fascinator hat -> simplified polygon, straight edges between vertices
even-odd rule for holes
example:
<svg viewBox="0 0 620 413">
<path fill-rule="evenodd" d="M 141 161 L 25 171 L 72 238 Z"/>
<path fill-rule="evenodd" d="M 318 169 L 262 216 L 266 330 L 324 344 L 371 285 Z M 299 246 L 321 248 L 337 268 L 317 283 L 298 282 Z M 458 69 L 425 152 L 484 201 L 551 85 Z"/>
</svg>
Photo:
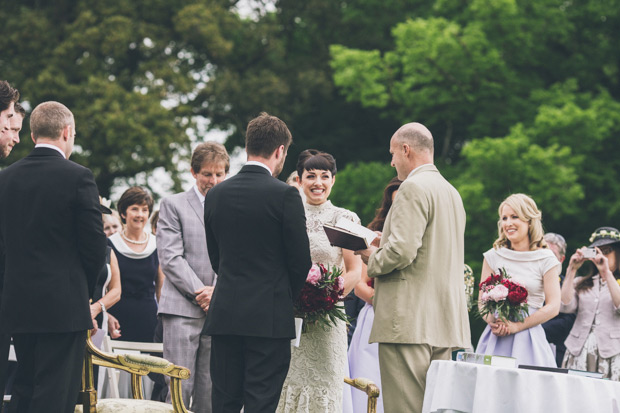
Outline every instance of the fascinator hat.
<svg viewBox="0 0 620 413">
<path fill-rule="evenodd" d="M 592 234 L 589 240 L 591 243 L 588 247 L 599 247 L 620 242 L 620 232 L 618 229 L 611 227 L 600 227 Z"/>
<path fill-rule="evenodd" d="M 109 200 L 105 198 L 100 196 L 99 198 L 100 200 L 100 209 L 102 214 L 111 214 L 112 212 L 110 208 L 111 204 L 111 200 Z"/>
</svg>

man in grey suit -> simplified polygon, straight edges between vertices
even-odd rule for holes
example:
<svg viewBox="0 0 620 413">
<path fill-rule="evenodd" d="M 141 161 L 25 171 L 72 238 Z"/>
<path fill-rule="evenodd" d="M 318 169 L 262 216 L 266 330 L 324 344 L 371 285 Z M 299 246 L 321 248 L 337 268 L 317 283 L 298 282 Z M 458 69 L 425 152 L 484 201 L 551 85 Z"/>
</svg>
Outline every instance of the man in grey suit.
<svg viewBox="0 0 620 413">
<path fill-rule="evenodd" d="M 215 142 L 206 142 L 197 146 L 192 155 L 191 164 L 191 172 L 196 181 L 195 185 L 186 192 L 167 197 L 161 201 L 157 233 L 158 254 L 161 267 L 165 277 L 158 312 L 162 320 L 164 357 L 173 363 L 189 368 L 192 376 L 182 383 L 182 396 L 184 401 L 189 407 L 191 398 L 191 410 L 196 413 L 211 412 L 210 337 L 201 334 L 213 290 L 216 277 L 209 259 L 204 228 L 204 201 L 206 193 L 214 186 L 224 180 L 229 170 L 229 157 L 223 145 Z"/>
<path fill-rule="evenodd" d="M 429 129 L 418 123 L 410 123 L 401 127 L 393 136 L 390 143 L 392 164 L 403 182 L 387 216 L 379 245 L 357 252 L 368 265 L 368 275 L 375 280 L 374 310 L 375 317 L 369 341 L 379 343 L 379 359 L 385 412 L 422 412 L 426 374 L 432 360 L 450 359 L 452 349 L 470 346 L 470 334 L 463 277 L 465 213 L 460 195 L 450 183 L 443 178 L 433 163 L 433 139 Z"/>
</svg>

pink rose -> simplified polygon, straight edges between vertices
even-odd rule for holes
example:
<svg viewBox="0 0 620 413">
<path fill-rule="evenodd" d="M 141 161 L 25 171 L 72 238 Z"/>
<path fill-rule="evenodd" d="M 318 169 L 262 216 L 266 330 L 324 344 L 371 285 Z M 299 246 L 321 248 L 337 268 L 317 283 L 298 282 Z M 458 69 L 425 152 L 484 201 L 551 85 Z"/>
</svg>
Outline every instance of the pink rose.
<svg viewBox="0 0 620 413">
<path fill-rule="evenodd" d="M 498 302 L 505 299 L 508 295 L 509 291 L 505 286 L 500 284 L 496 286 L 488 292 L 489 299 L 494 300 L 492 301 Z"/>
<path fill-rule="evenodd" d="M 322 275 L 320 267 L 318 265 L 314 264 L 309 271 L 306 281 L 311 284 L 313 285 L 317 285 L 322 278 Z"/>
<path fill-rule="evenodd" d="M 338 290 L 343 290 L 344 286 L 344 280 L 342 276 L 338 276 L 337 279 L 337 284 Z"/>
<path fill-rule="evenodd" d="M 484 304 L 485 303 L 489 301 L 489 296 L 488 291 L 487 293 L 486 291 L 482 293 L 481 300 Z"/>
</svg>

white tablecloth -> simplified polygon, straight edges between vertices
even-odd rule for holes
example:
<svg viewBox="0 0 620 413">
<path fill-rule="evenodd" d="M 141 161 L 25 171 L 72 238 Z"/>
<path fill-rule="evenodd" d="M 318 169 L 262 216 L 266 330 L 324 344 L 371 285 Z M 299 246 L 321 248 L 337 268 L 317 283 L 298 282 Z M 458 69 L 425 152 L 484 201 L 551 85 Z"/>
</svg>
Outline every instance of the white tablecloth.
<svg viewBox="0 0 620 413">
<path fill-rule="evenodd" d="M 428 371 L 423 409 L 423 413 L 450 412 L 531 413 L 535 412 L 548 413 L 554 412 L 571 413 L 620 413 L 620 383 L 607 380 L 595 379 L 573 375 L 512 368 L 502 368 L 463 362 L 445 361 L 433 361 Z"/>
</svg>

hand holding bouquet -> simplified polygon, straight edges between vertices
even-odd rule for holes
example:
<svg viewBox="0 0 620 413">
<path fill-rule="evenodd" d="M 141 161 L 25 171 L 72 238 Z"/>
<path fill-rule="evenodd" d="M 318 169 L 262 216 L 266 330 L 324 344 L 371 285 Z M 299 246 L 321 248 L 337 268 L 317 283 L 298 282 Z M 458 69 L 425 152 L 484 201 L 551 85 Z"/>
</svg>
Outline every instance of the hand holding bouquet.
<svg viewBox="0 0 620 413">
<path fill-rule="evenodd" d="M 309 271 L 305 284 L 302 289 L 299 297 L 294 306 L 296 316 L 304 319 L 304 325 L 315 323 L 327 328 L 331 325 L 336 325 L 338 319 L 348 322 L 344 307 L 342 303 L 344 290 L 344 280 L 341 269 L 334 266 L 330 267 L 326 267 L 322 264 L 314 264 Z"/>
<path fill-rule="evenodd" d="M 482 317 L 492 313 L 498 319 L 503 321 L 522 322 L 528 311 L 527 297 L 528 293 L 524 287 L 515 282 L 511 281 L 504 268 L 500 268 L 497 274 L 492 274 L 484 281 L 480 283 L 479 296 L 480 305 L 479 312 Z"/>
</svg>

